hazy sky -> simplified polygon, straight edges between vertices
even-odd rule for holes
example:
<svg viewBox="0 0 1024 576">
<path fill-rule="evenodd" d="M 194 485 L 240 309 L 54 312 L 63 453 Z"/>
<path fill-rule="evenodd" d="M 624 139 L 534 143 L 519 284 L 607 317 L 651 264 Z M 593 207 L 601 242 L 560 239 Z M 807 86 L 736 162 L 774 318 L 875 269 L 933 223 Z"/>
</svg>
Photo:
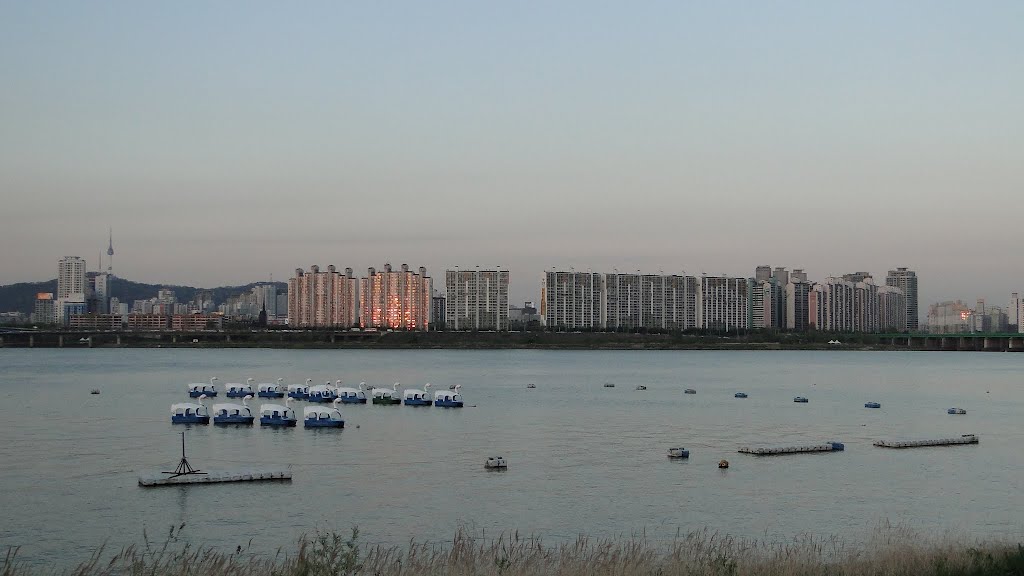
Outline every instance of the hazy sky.
<svg viewBox="0 0 1024 576">
<path fill-rule="evenodd" d="M 908 265 L 920 275 L 922 306 L 937 299 L 986 297 L 1003 306 L 1011 290 L 1024 291 L 1024 2 L 536 2 L 466 2 L 0 2 L 0 284 L 53 278 L 61 255 L 81 255 L 93 265 L 113 225 L 116 274 L 141 281 L 212 286 L 288 277 L 296 267 L 424 265 L 441 285 L 445 267 L 504 266 L 512 272 L 512 301 L 538 298 L 541 271 L 554 267 L 752 275 L 756 264 L 805 268 L 813 279 L 863 269 L 883 278 L 887 269 Z"/>
</svg>

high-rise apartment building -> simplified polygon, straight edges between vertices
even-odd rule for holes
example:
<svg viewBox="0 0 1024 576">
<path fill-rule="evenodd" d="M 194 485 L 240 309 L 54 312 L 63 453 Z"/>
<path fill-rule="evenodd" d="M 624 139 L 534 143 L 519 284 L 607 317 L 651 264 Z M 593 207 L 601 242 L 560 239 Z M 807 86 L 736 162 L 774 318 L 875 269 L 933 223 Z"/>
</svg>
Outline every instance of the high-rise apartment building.
<svg viewBox="0 0 1024 576">
<path fill-rule="evenodd" d="M 56 318 L 55 301 L 53 293 L 37 293 L 34 305 L 34 309 L 31 318 L 32 323 L 45 324 L 50 324 L 55 322 Z"/>
<path fill-rule="evenodd" d="M 111 287 L 112 275 L 108 273 L 96 272 L 87 272 L 86 299 L 89 305 L 89 310 L 91 313 L 104 314 L 108 313 Z"/>
<path fill-rule="evenodd" d="M 770 328 L 770 312 L 766 312 L 766 299 L 767 301 L 767 306 L 771 307 L 771 284 L 770 280 L 759 281 L 755 281 L 751 293 L 751 326 L 755 329 L 761 329 Z"/>
<path fill-rule="evenodd" d="M 855 284 L 837 277 L 828 277 L 824 282 L 815 284 L 809 295 L 809 328 L 825 331 L 848 332 L 854 331 L 854 294 Z"/>
<path fill-rule="evenodd" d="M 435 290 L 431 300 L 431 305 L 430 326 L 432 330 L 444 330 L 446 322 L 446 296 L 442 295 Z"/>
<path fill-rule="evenodd" d="M 1021 299 L 1018 303 L 1017 309 L 1018 327 L 1017 329 L 1018 333 L 1024 333 L 1024 299 Z"/>
<path fill-rule="evenodd" d="M 69 312 L 73 313 L 77 312 L 86 306 L 86 293 L 87 289 L 86 266 L 85 260 L 76 256 L 65 256 L 58 263 L 58 288 L 55 306 L 55 322 L 64 323 L 68 317 Z"/>
<path fill-rule="evenodd" d="M 349 328 L 357 325 L 359 321 L 357 310 L 357 295 L 358 281 L 353 275 L 352 268 L 347 268 L 344 275 L 338 273 L 333 265 L 329 266 L 326 272 L 321 272 L 319 266 L 313 265 L 308 273 L 298 268 L 294 277 L 289 279 L 287 299 L 288 325 L 300 327 L 328 327 Z"/>
<path fill-rule="evenodd" d="M 787 286 L 790 281 L 790 274 L 785 267 L 777 267 L 773 270 L 768 266 L 757 266 L 751 296 L 752 309 L 751 307 L 752 327 L 756 329 L 785 329 L 787 325 L 787 301 L 788 297 Z M 794 272 L 802 276 L 806 282 L 806 276 L 801 269 Z"/>
<path fill-rule="evenodd" d="M 808 320 L 809 294 L 811 286 L 806 280 L 806 275 L 799 271 L 803 275 L 799 277 L 795 269 L 786 288 L 786 314 L 785 329 L 796 331 L 805 331 L 808 327 Z"/>
<path fill-rule="evenodd" d="M 675 275 L 654 277 L 658 279 L 653 288 L 662 292 L 662 299 L 664 303 L 661 314 L 657 314 L 657 308 L 652 316 L 655 327 L 672 330 L 685 330 L 698 328 L 697 313 L 697 305 L 699 286 L 697 278 L 693 276 Z"/>
<path fill-rule="evenodd" d="M 927 316 L 927 327 L 929 333 L 948 334 L 970 332 L 972 323 L 972 311 L 960 300 L 935 303 L 931 305 Z"/>
<path fill-rule="evenodd" d="M 58 300 L 71 297 L 72 295 L 79 294 L 84 295 L 86 291 L 86 263 L 84 259 L 76 256 L 65 256 L 59 261 L 58 270 L 58 287 L 56 296 Z"/>
<path fill-rule="evenodd" d="M 879 307 L 878 289 L 870 275 L 864 275 L 861 280 L 854 282 L 853 319 L 852 330 L 855 332 L 878 332 L 879 324 Z"/>
<path fill-rule="evenodd" d="M 879 330 L 883 332 L 903 332 L 907 330 L 907 312 L 905 295 L 899 288 L 891 286 L 878 286 L 878 302 Z"/>
<path fill-rule="evenodd" d="M 770 265 L 758 265 L 755 270 L 755 281 L 759 283 L 766 281 L 772 276 L 772 269 Z"/>
<path fill-rule="evenodd" d="M 386 264 L 383 271 L 379 272 L 369 267 L 367 277 L 359 280 L 359 294 L 360 326 L 367 328 L 383 328 L 403 330 L 428 330 L 432 289 L 431 278 L 426 275 L 426 268 L 420 267 L 418 273 L 410 271 L 408 264 L 403 264 L 399 271 L 393 271 L 390 264 Z"/>
<path fill-rule="evenodd" d="M 817 330 L 841 332 L 857 332 L 902 331 L 906 329 L 906 313 L 905 297 L 900 289 L 890 286 L 881 287 L 875 284 L 869 273 L 857 272 L 840 278 L 830 277 L 823 282 L 815 284 L 808 293 L 808 327 Z M 895 311 L 896 306 L 903 306 L 903 312 Z"/>
<path fill-rule="evenodd" d="M 611 273 L 607 274 L 551 271 L 545 274 L 540 305 L 541 320 L 551 329 L 635 330 L 640 329 L 683 330 L 697 327 L 696 305 L 698 290 L 696 278 L 689 276 Z"/>
<path fill-rule="evenodd" d="M 510 273 L 506 270 L 446 270 L 446 277 L 445 326 L 447 330 L 508 330 L 509 326 L 508 286 Z"/>
<path fill-rule="evenodd" d="M 1014 332 L 1024 332 L 1022 328 L 1020 320 L 1024 311 L 1022 307 L 1022 300 L 1017 292 L 1011 293 L 1009 304 L 1007 308 L 1007 317 L 1009 331 Z"/>
<path fill-rule="evenodd" d="M 621 330 L 626 331 L 635 330 L 644 326 L 644 318 L 645 306 L 649 317 L 653 312 L 654 305 L 650 294 L 645 302 L 644 296 L 645 292 L 644 287 L 645 277 L 639 273 L 633 274 L 612 273 L 602 275 L 600 288 L 602 303 L 597 327 L 608 330 Z M 658 309 L 664 304 L 660 300 L 659 291 Z"/>
<path fill-rule="evenodd" d="M 726 331 L 744 329 L 750 329 L 752 325 L 752 287 L 754 283 L 749 278 L 702 276 L 701 279 L 698 309 L 700 328 L 707 330 Z"/>
<path fill-rule="evenodd" d="M 254 303 L 255 313 L 259 314 L 260 311 L 265 310 L 268 321 L 274 320 L 278 317 L 277 298 L 278 294 L 276 284 L 261 284 L 257 285 L 252 288 L 252 294 L 254 298 Z"/>
<path fill-rule="evenodd" d="M 549 329 L 601 329 L 603 296 L 601 275 L 596 273 L 552 271 L 545 273 L 541 291 L 541 318 Z"/>
<path fill-rule="evenodd" d="M 905 267 L 901 267 L 894 270 L 890 270 L 886 279 L 886 285 L 896 287 L 901 289 L 906 297 L 907 311 L 907 327 L 910 332 L 917 332 L 919 328 L 918 291 L 918 280 L 915 272 Z"/>
<path fill-rule="evenodd" d="M 696 278 L 691 276 L 611 273 L 601 276 L 600 317 L 598 327 L 607 330 L 634 330 L 642 328 L 664 330 L 684 330 L 696 327 L 696 313 L 697 285 Z"/>
<path fill-rule="evenodd" d="M 861 282 L 872 277 L 871 273 L 860 271 L 862 272 L 857 272 L 845 274 L 842 277 L 843 280 L 854 283 Z"/>
</svg>

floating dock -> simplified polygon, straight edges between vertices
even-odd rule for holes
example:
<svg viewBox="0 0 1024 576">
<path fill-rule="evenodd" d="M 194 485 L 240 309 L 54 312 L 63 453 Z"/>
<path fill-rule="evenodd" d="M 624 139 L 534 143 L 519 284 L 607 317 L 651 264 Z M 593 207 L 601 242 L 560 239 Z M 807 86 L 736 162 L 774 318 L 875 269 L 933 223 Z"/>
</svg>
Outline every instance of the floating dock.
<svg viewBox="0 0 1024 576">
<path fill-rule="evenodd" d="M 833 441 L 820 444 L 779 447 L 755 447 L 757 448 L 745 447 L 741 448 L 737 451 L 741 453 L 761 456 L 764 455 L 778 455 L 803 453 L 826 452 L 844 451 L 845 447 L 843 443 Z"/>
<path fill-rule="evenodd" d="M 961 445 L 968 444 L 978 444 L 979 440 L 977 436 L 973 434 L 966 434 L 957 437 L 933 439 L 913 440 L 882 440 L 874 442 L 874 446 L 890 448 L 906 448 L 936 446 Z"/>
<path fill-rule="evenodd" d="M 189 484 L 200 484 L 230 482 L 242 482 L 280 480 L 289 480 L 293 477 L 290 468 L 262 468 L 258 469 L 243 469 L 203 472 L 187 473 L 171 476 L 159 472 L 140 475 L 138 481 L 140 486 L 159 486 Z"/>
</svg>

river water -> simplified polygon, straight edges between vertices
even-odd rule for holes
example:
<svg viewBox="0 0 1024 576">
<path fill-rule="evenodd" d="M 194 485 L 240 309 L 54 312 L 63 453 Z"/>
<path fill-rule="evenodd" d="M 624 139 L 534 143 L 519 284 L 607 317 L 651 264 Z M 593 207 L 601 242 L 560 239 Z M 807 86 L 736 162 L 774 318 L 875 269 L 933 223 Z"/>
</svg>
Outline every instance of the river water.
<svg viewBox="0 0 1024 576">
<path fill-rule="evenodd" d="M 1024 537 L 1024 377 L 1024 354 L 907 352 L 318 350 L 0 349 L 0 420 L 4 437 L 0 449 L 0 547 L 21 546 L 18 557 L 31 564 L 64 565 L 84 558 L 104 541 L 113 546 L 140 541 L 144 530 L 160 539 L 171 525 L 186 524 L 185 535 L 196 543 L 230 549 L 289 550 L 303 533 L 359 527 L 362 542 L 446 541 L 461 527 L 491 536 L 508 529 L 556 540 L 579 535 L 614 537 L 643 532 L 654 540 L 704 528 L 737 536 L 787 540 L 803 533 L 855 541 L 881 522 L 900 523 L 932 534 L 953 531 L 980 538 Z M 333 380 L 409 386 L 462 384 L 465 409 L 361 405 L 344 407 L 345 431 L 170 425 L 169 405 L 186 399 L 186 383 L 207 381 L 213 375 L 223 382 Z M 179 459 L 181 430 L 185 430 L 191 464 L 209 470 L 259 465 L 292 465 L 292 482 L 141 488 L 136 481 L 141 472 L 173 469 Z M 757 457 L 735 453 L 741 445 L 790 445 L 834 440 L 846 443 L 846 452 Z M 978 433 L 980 445 L 895 450 L 872 447 L 876 439 L 942 437 Z M 486 456 L 500 454 L 510 462 L 507 472 L 484 471 Z M 692 452 L 689 461 L 668 460 L 666 450 L 681 444 Z M 965 407 L 967 415 L 947 415 L 948 407 Z M 732 462 L 728 471 L 716 468 L 722 457 Z M 881 402 L 882 409 L 864 409 L 868 400 Z M 797 394 L 810 398 L 806 405 L 792 402 Z"/>
</svg>

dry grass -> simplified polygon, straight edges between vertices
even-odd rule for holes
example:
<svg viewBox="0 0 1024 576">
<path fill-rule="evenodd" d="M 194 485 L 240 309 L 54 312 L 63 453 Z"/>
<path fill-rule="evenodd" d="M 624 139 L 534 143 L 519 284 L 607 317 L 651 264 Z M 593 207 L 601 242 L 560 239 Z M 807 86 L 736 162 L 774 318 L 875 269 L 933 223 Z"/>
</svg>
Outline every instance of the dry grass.
<svg viewBox="0 0 1024 576">
<path fill-rule="evenodd" d="M 165 541 L 156 546 L 146 536 L 142 545 L 128 547 L 108 558 L 103 548 L 75 569 L 61 572 L 28 568 L 17 563 L 17 549 L 9 550 L 0 567 L 0 576 L 19 576 L 61 573 L 76 576 L 253 576 L 257 575 L 290 576 L 364 575 L 371 576 L 481 576 L 514 575 L 575 576 L 706 575 L 811 576 L 875 575 L 879 576 L 924 575 L 951 576 L 1024 575 L 1024 547 L 1017 544 L 995 543 L 977 545 L 952 537 L 926 540 L 901 527 L 881 526 L 866 545 L 850 550 L 836 539 L 801 538 L 785 543 L 738 539 L 703 530 L 665 542 L 652 542 L 643 537 L 602 541 L 579 536 L 575 541 L 546 545 L 541 539 L 512 533 L 491 539 L 476 538 L 460 530 L 450 542 L 442 545 L 411 542 L 405 547 L 359 545 L 357 529 L 348 538 L 334 533 L 317 533 L 314 537 L 301 539 L 293 553 L 277 552 L 273 557 L 259 556 L 241 548 L 229 553 L 192 547 L 181 534 L 183 526 L 171 529 Z"/>
</svg>

